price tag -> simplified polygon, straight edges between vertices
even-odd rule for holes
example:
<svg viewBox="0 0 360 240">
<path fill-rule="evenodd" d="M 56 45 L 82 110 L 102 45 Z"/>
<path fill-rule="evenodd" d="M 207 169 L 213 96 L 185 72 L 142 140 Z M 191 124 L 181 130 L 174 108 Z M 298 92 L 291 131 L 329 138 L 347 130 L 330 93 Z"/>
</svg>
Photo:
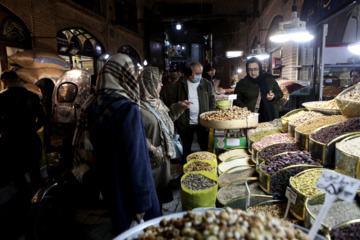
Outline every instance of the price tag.
<svg viewBox="0 0 360 240">
<path fill-rule="evenodd" d="M 245 193 L 245 199 L 246 197 L 245 201 L 246 199 L 245 204 L 246 204 L 245 209 L 247 209 L 250 205 L 250 194 L 251 196 L 250 190 L 248 186 L 247 182 L 245 182 L 245 188 L 246 186 Z"/>
<path fill-rule="evenodd" d="M 297 198 L 297 194 L 294 192 L 288 187 L 287 187 L 285 195 L 286 196 L 288 200 L 287 207 L 285 212 L 284 219 L 286 219 L 288 214 L 289 208 L 291 203 L 295 204 Z"/>
<path fill-rule="evenodd" d="M 226 140 L 226 144 L 229 146 L 233 146 L 232 147 L 236 146 L 240 146 L 240 139 L 236 138 L 229 138 Z"/>
<path fill-rule="evenodd" d="M 232 94 L 230 95 L 229 95 L 228 99 L 231 100 L 236 100 L 237 98 L 237 94 Z"/>
<path fill-rule="evenodd" d="M 360 186 L 360 181 L 356 179 L 334 172 L 328 171 L 329 170 L 324 170 L 317 183 L 316 188 L 325 192 L 325 200 L 323 205 L 309 233 L 309 239 L 313 240 L 318 230 L 326 216 L 328 211 L 335 200 L 338 198 L 348 202 L 352 202 Z"/>
</svg>

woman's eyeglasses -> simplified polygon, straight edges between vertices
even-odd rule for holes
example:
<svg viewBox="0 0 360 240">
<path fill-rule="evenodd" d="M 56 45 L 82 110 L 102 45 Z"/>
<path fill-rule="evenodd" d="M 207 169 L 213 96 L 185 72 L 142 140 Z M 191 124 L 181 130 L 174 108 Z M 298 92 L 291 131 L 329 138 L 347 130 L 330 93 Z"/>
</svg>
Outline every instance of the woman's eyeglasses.
<svg viewBox="0 0 360 240">
<path fill-rule="evenodd" d="M 350 77 L 355 78 L 356 78 L 360 77 L 360 75 L 353 75 Z"/>
<path fill-rule="evenodd" d="M 259 71 L 259 68 L 248 68 L 248 71 L 251 72 L 255 72 Z"/>
</svg>

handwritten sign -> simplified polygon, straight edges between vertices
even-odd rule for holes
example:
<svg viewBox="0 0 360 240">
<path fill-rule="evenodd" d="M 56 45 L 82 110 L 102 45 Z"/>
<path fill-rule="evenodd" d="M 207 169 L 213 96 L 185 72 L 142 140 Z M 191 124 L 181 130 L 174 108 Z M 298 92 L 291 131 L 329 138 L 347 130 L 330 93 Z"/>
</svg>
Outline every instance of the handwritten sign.
<svg viewBox="0 0 360 240">
<path fill-rule="evenodd" d="M 353 200 L 360 186 L 360 181 L 356 179 L 337 173 L 326 170 L 324 170 L 318 181 L 316 185 L 316 188 L 325 192 L 326 194 L 335 195 L 336 197 L 348 202 L 354 201 Z"/>
<path fill-rule="evenodd" d="M 228 98 L 229 100 L 233 100 L 237 99 L 237 94 L 232 94 L 231 95 L 230 94 Z"/>
<path fill-rule="evenodd" d="M 316 188 L 320 190 L 325 192 L 325 200 L 323 205 L 308 235 L 310 240 L 313 240 L 318 230 L 326 216 L 330 208 L 334 201 L 338 198 L 348 202 L 352 202 L 360 186 L 360 181 L 356 179 L 334 172 L 326 170 L 324 170 L 317 183 Z"/>
<path fill-rule="evenodd" d="M 285 195 L 287 197 L 288 201 L 287 207 L 284 215 L 284 219 L 286 219 L 288 214 L 289 208 L 291 203 L 295 204 L 297 198 L 297 194 L 288 187 L 287 187 Z"/>
<path fill-rule="evenodd" d="M 246 204 L 245 209 L 247 209 L 250 205 L 250 197 L 251 193 L 249 188 L 247 182 L 245 182 L 245 196 L 246 200 L 245 198 L 246 202 L 245 200 Z"/>
</svg>

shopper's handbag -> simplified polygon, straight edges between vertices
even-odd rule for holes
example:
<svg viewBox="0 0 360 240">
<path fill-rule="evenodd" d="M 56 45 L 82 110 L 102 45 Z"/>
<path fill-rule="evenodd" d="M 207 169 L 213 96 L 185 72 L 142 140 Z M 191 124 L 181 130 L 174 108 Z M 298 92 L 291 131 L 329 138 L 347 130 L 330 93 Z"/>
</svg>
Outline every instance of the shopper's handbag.
<svg viewBox="0 0 360 240">
<path fill-rule="evenodd" d="M 259 107 L 260 109 L 261 95 L 261 91 L 259 88 L 259 92 L 257 100 L 255 107 L 255 111 L 253 112 L 258 113 Z"/>
<path fill-rule="evenodd" d="M 183 152 L 183 148 L 181 140 L 180 135 L 176 133 L 174 133 L 172 140 L 171 138 L 175 151 L 175 156 L 172 158 L 175 159 L 179 158 L 182 156 Z M 147 105 L 147 106 L 150 110 L 161 122 L 164 128 L 168 135 L 170 135 L 170 133 L 166 125 L 161 118 L 156 112 L 147 102 L 143 101 L 143 103 Z"/>
<path fill-rule="evenodd" d="M 172 139 L 172 141 L 174 146 L 175 152 L 175 157 L 172 159 L 176 159 L 181 157 L 183 153 L 183 148 L 181 140 L 180 135 L 176 133 L 174 133 L 174 135 Z"/>
</svg>

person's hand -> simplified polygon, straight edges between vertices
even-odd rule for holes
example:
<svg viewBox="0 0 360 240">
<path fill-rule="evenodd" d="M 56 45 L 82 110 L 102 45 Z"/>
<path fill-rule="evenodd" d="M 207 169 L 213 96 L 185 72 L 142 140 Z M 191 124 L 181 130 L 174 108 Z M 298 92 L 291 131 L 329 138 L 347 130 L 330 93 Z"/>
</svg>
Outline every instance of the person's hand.
<svg viewBox="0 0 360 240">
<path fill-rule="evenodd" d="M 135 219 L 134 220 L 138 223 L 140 223 L 143 218 L 145 214 L 145 212 L 140 212 L 142 213 L 136 213 L 135 215 Z"/>
<path fill-rule="evenodd" d="M 185 101 L 180 101 L 177 103 L 181 105 L 180 106 L 184 108 L 185 109 L 186 109 L 190 108 L 190 104 L 192 104 L 194 103 L 187 100 L 183 100 Z"/>
<path fill-rule="evenodd" d="M 157 147 L 156 147 L 152 145 L 150 150 L 151 154 L 152 154 L 157 158 L 155 159 L 161 160 L 165 157 L 164 156 L 161 145 Z"/>
<path fill-rule="evenodd" d="M 266 97 L 268 101 L 269 101 L 273 100 L 274 96 L 274 92 L 273 94 L 271 90 L 270 90 Z"/>
</svg>

